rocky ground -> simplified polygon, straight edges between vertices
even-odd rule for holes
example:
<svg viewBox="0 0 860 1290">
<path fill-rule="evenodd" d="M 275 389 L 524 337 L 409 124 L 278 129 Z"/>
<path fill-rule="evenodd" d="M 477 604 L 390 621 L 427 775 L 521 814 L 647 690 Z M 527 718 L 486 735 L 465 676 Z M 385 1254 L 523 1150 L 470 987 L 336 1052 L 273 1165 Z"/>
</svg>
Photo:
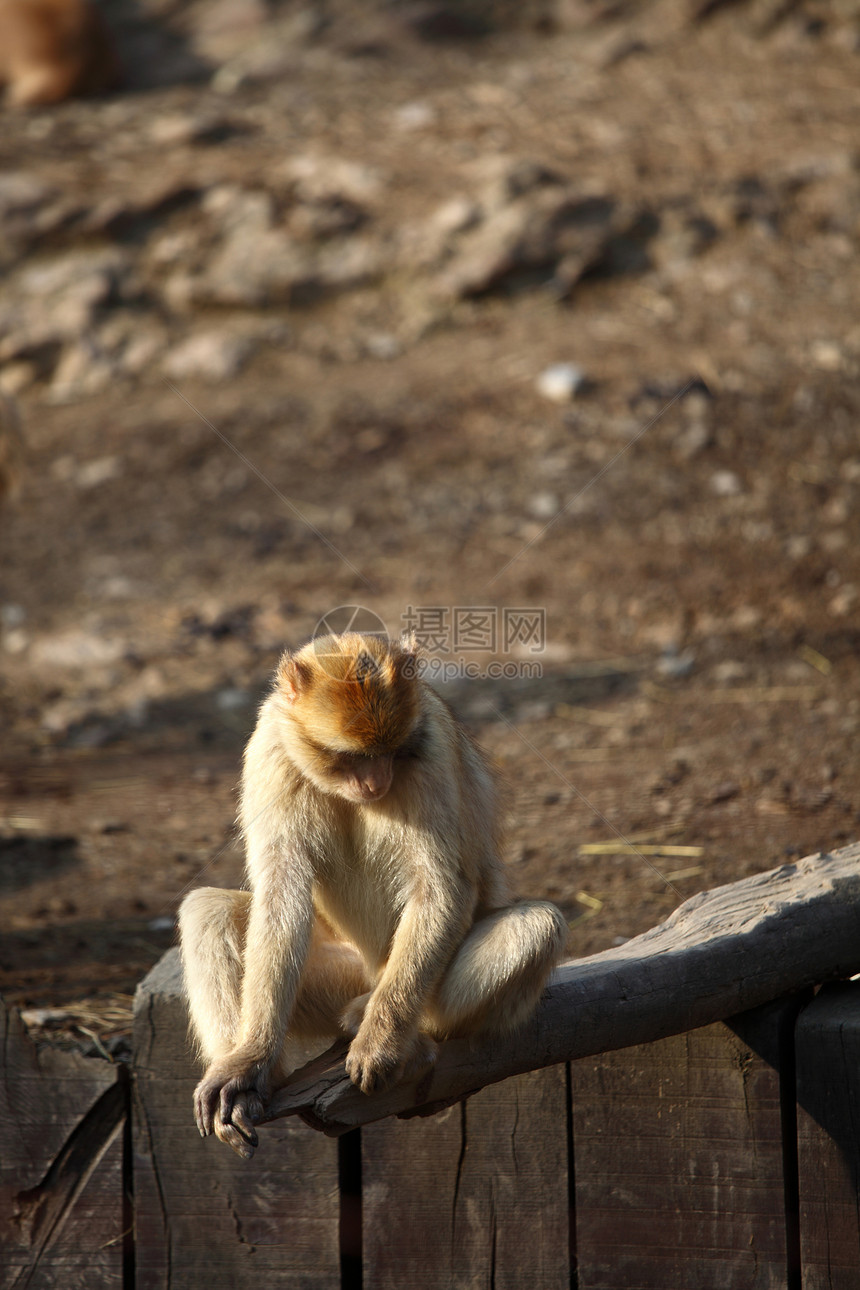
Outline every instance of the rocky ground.
<svg viewBox="0 0 860 1290">
<path fill-rule="evenodd" d="M 264 7 L 258 0 L 146 6 L 106 3 L 127 67 L 127 88 L 111 98 L 0 118 L 0 387 L 20 407 L 27 450 L 19 495 L 0 512 L 3 748 L 0 752 L 0 990 L 21 1007 L 60 1010 L 55 1023 L 121 1045 L 133 985 L 171 942 L 178 898 L 197 882 L 236 883 L 242 871 L 233 826 L 240 749 L 280 648 L 306 639 L 329 609 L 358 604 L 397 633 L 410 615 L 437 642 L 436 662 L 476 662 L 481 678 L 444 687 L 500 768 L 511 812 L 507 857 L 520 892 L 555 898 L 571 921 L 571 952 L 590 953 L 648 928 L 694 892 L 858 836 L 860 372 L 859 10 L 855 3 L 705 3 Z M 544 649 L 452 638 L 464 607 L 491 611 L 499 631 L 517 609 L 545 610 Z M 493 660 L 519 667 L 516 679 L 486 675 Z"/>
</svg>

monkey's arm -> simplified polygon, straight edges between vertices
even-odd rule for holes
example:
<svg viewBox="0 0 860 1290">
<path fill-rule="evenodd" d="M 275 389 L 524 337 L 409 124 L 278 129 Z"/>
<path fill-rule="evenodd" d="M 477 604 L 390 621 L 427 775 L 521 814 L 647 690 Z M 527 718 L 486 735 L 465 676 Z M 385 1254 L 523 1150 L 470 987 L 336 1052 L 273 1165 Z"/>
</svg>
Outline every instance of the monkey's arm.
<svg viewBox="0 0 860 1290">
<path fill-rule="evenodd" d="M 281 1053 L 300 978 L 307 956 L 313 920 L 311 867 L 308 858 L 295 845 L 285 844 L 282 852 L 270 836 L 262 836 L 260 831 L 248 837 L 249 865 L 253 886 L 250 916 L 245 941 L 241 1004 L 236 1043 L 232 1049 L 214 1059 L 194 1092 L 196 1122 L 203 1137 L 214 1131 L 219 1137 L 244 1155 L 237 1133 L 255 1147 L 257 1138 L 252 1125 L 270 1095 L 271 1073 Z"/>
<path fill-rule="evenodd" d="M 450 858 L 424 856 L 396 929 L 385 969 L 365 1008 L 364 1015 L 345 1062 L 352 1081 L 367 1094 L 401 1079 L 410 1061 L 431 1061 L 436 1049 L 428 1037 L 418 1035 L 419 1017 L 428 998 L 440 979 L 471 921 L 472 903 L 470 887 L 462 881 Z"/>
</svg>

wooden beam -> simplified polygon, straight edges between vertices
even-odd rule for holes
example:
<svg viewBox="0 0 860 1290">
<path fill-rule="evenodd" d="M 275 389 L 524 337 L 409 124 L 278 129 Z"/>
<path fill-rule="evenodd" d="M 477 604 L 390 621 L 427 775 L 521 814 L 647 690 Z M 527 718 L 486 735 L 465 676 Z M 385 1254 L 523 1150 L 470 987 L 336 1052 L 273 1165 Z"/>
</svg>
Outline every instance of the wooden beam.
<svg viewBox="0 0 860 1290">
<path fill-rule="evenodd" d="M 830 854 L 819 854 L 696 896 L 682 904 L 665 923 L 615 948 L 583 960 L 566 963 L 557 970 L 532 1021 L 515 1035 L 503 1039 L 450 1041 L 442 1046 L 433 1072 L 419 1083 L 406 1084 L 368 1097 L 350 1083 L 343 1065 L 344 1045 L 337 1046 L 296 1073 L 269 1103 L 265 1121 L 296 1114 L 333 1136 L 391 1115 L 430 1114 L 488 1084 L 565 1061 L 651 1041 L 713 1023 L 812 984 L 860 972 L 860 843 Z"/>
</svg>

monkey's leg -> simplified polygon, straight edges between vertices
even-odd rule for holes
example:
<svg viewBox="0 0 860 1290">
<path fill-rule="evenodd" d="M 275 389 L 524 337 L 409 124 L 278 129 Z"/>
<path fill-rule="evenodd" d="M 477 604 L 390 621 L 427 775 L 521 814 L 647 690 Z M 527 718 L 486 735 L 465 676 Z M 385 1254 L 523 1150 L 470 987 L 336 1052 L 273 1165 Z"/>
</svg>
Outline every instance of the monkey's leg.
<svg viewBox="0 0 860 1290">
<path fill-rule="evenodd" d="M 549 902 L 523 902 L 495 912 L 476 922 L 460 947 L 427 1010 L 428 1029 L 439 1038 L 461 1034 L 512 1030 L 524 1022 L 534 1011 L 549 975 L 564 950 L 568 927 L 560 911 Z"/>
<path fill-rule="evenodd" d="M 237 1037 L 240 1004 L 244 946 L 251 901 L 250 892 L 205 888 L 192 892 L 183 902 L 178 916 L 191 1022 L 205 1062 L 231 1049 Z M 339 940 L 325 923 L 317 917 L 290 1024 L 290 1034 L 300 1040 L 331 1038 L 344 1031 L 340 1019 L 349 1004 L 372 988 L 359 951 Z M 280 1064 L 285 1075 L 293 1069 L 286 1051 Z"/>
<path fill-rule="evenodd" d="M 229 1053 L 238 1039 L 245 942 L 252 897 L 250 892 L 205 888 L 189 893 L 179 911 L 179 927 L 191 1022 L 201 1055 L 207 1064 Z M 317 918 L 314 925 L 310 949 L 301 980 L 288 1034 L 271 1078 L 276 1088 L 302 1059 L 298 1041 L 334 1037 L 343 1031 L 339 1016 L 355 997 L 371 988 L 359 952 L 335 938 L 330 929 Z M 234 1108 L 231 1125 L 216 1117 L 213 1127 L 218 1137 L 247 1159 L 256 1146 L 255 1109 L 241 1093 Z"/>
<path fill-rule="evenodd" d="M 250 892 L 208 888 L 201 888 L 190 893 L 182 902 L 178 920 L 191 1024 L 202 1057 L 206 1064 L 232 1049 L 236 1040 L 240 1009 L 244 944 L 251 899 Z"/>
<path fill-rule="evenodd" d="M 206 1065 L 228 1053 L 236 1043 L 240 1015 L 244 949 L 251 899 L 249 892 L 203 888 L 190 893 L 181 904 L 178 922 L 191 1026 Z M 250 1158 L 258 1143 L 254 1125 L 257 1109 L 244 1098 L 233 1109 L 232 1123 L 225 1123 L 217 1115 L 212 1126 L 218 1138 L 244 1158 Z"/>
</svg>

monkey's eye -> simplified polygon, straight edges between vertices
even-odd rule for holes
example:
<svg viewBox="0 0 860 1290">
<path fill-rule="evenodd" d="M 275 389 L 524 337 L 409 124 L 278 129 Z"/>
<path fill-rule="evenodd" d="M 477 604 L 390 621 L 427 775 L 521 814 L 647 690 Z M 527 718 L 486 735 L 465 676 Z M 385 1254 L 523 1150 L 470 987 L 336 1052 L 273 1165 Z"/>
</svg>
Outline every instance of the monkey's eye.
<svg viewBox="0 0 860 1290">
<path fill-rule="evenodd" d="M 334 768 L 338 773 L 351 773 L 359 765 L 367 761 L 367 755 L 359 753 L 338 752 L 329 754 L 332 759 Z"/>
<path fill-rule="evenodd" d="M 420 757 L 425 747 L 425 731 L 423 725 L 419 725 L 412 731 L 410 735 L 393 750 L 393 756 L 398 760 L 416 759 Z"/>
</svg>

